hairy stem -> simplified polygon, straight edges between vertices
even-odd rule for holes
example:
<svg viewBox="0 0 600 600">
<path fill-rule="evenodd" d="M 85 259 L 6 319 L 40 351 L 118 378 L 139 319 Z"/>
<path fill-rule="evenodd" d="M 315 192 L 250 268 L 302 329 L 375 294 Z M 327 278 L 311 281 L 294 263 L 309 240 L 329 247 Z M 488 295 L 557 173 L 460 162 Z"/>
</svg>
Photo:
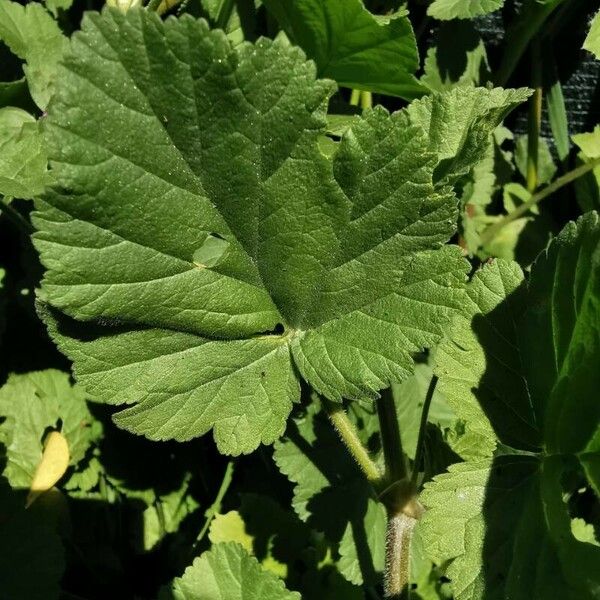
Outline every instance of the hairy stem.
<svg viewBox="0 0 600 600">
<path fill-rule="evenodd" d="M 413 530 L 417 520 L 401 512 L 395 515 L 389 515 L 386 533 L 386 545 L 384 591 L 384 597 L 393 600 L 404 600 L 410 598 L 410 546 Z"/>
<path fill-rule="evenodd" d="M 234 463 L 233 461 L 229 461 L 225 470 L 220 487 L 214 502 L 207 510 L 205 514 L 206 519 L 203 527 L 196 540 L 195 547 L 196 549 L 206 534 L 214 517 L 219 511 L 221 507 L 223 499 L 232 481 L 233 475 Z"/>
<path fill-rule="evenodd" d="M 552 183 L 535 194 L 526 202 L 522 204 L 510 213 L 484 231 L 481 237 L 480 246 L 484 246 L 494 239 L 494 238 L 504 227 L 524 214 L 535 205 L 561 188 L 587 173 L 600 165 L 600 156 L 585 163 L 553 181 Z"/>
<path fill-rule="evenodd" d="M 377 485 L 381 479 L 381 474 L 379 469 L 360 440 L 353 424 L 344 410 L 342 405 L 322 398 L 322 404 L 333 426 L 350 453 L 370 483 Z"/>
<path fill-rule="evenodd" d="M 379 421 L 382 444 L 386 468 L 386 477 L 389 483 L 393 483 L 405 479 L 407 475 L 406 464 L 402 447 L 401 438 L 397 415 L 391 387 L 381 391 L 381 396 L 376 402 Z"/>
<path fill-rule="evenodd" d="M 356 89 L 352 89 L 350 98 L 349 103 L 349 104 L 354 106 L 358 106 L 361 96 L 361 90 Z"/>
<path fill-rule="evenodd" d="M 433 375 L 430 381 L 426 394 L 421 415 L 415 458 L 411 475 L 411 484 L 416 488 L 420 467 L 423 461 L 425 445 L 425 440 L 428 417 L 430 407 L 437 383 L 438 379 L 437 375 Z"/>
</svg>

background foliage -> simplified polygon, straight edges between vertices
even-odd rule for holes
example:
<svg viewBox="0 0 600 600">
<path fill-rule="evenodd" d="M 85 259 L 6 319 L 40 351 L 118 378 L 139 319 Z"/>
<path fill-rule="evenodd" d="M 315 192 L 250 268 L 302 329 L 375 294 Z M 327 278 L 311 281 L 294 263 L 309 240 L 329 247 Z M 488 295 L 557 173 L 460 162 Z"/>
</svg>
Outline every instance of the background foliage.
<svg viewBox="0 0 600 600">
<path fill-rule="evenodd" d="M 328 419 L 339 402 L 376 469 L 387 470 L 375 396 L 391 384 L 392 412 L 425 512 L 412 535 L 410 589 L 414 599 L 600 598 L 599 410 L 600 312 L 600 18 L 595 1 L 468 1 L 315 0 L 153 0 L 143 9 L 137 0 L 109 0 L 110 11 L 97 1 L 0 2 L 0 472 L 0 599 L 178 598 L 383 599 L 386 529 L 385 484 L 368 479 Z M 63 469 L 31 503 L 50 431 L 61 431 L 69 450 Z"/>
</svg>

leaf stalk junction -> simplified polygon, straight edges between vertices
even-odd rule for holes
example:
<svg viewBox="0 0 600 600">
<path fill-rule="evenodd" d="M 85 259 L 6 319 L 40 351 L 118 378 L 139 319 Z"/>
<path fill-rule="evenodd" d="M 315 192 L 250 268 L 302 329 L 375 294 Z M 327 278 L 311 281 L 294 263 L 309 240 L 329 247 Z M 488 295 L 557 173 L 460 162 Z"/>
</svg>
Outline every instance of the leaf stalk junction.
<svg viewBox="0 0 600 600">
<path fill-rule="evenodd" d="M 433 376 L 427 391 L 422 412 L 415 459 L 411 470 L 407 466 L 407 461 L 402 445 L 401 434 L 391 387 L 383 390 L 376 402 L 385 467 L 384 474 L 374 461 L 360 439 L 353 423 L 345 412 L 342 404 L 322 399 L 323 406 L 332 424 L 346 447 L 386 508 L 388 518 L 386 532 L 386 548 L 384 582 L 384 597 L 390 600 L 404 600 L 410 597 L 410 546 L 414 527 L 425 511 L 418 497 L 418 487 L 419 471 L 424 455 L 425 432 L 429 409 L 437 382 L 437 377 Z"/>
</svg>

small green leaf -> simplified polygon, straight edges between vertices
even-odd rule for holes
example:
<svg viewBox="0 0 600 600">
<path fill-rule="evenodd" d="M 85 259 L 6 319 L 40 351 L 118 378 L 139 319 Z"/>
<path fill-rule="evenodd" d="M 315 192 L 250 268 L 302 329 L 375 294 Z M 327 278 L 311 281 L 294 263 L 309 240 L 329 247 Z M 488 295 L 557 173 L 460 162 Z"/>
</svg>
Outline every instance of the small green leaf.
<svg viewBox="0 0 600 600">
<path fill-rule="evenodd" d="M 53 370 L 47 370 L 20 375 L 12 375 L 0 390 L 0 416 L 6 419 L 0 426 L 0 441 L 7 446 L 7 462 L 4 473 L 13 487 L 29 487 L 33 475 L 42 455 L 44 435 L 49 428 L 60 430 L 68 442 L 71 465 L 75 465 L 84 458 L 87 448 L 101 433 L 87 407 L 82 389 L 71 385 L 68 374 Z"/>
<path fill-rule="evenodd" d="M 276 17 L 282 27 L 299 46 L 316 62 L 319 76 L 333 79 L 342 86 L 411 99 L 422 95 L 427 91 L 413 75 L 419 65 L 418 54 L 415 39 L 410 22 L 404 10 L 384 17 L 371 14 L 360 0 L 297 0 L 290 2 L 283 0 L 266 0 L 265 5 Z"/>
<path fill-rule="evenodd" d="M 428 7 L 427 14 L 439 20 L 462 19 L 470 19 L 497 10 L 503 6 L 505 0 L 436 0 Z"/>
<path fill-rule="evenodd" d="M 420 80 L 432 90 L 441 91 L 457 86 L 474 86 L 483 85 L 490 77 L 489 68 L 485 46 L 478 32 L 470 21 L 451 21 L 440 25 L 435 34 L 435 45 L 428 49 L 424 65 L 424 74 Z"/>
<path fill-rule="evenodd" d="M 53 91 L 57 76 L 58 64 L 63 55 L 67 41 L 56 23 L 41 4 L 35 2 L 29 3 L 25 6 L 9 0 L 0 0 L 0 40 L 4 41 L 11 51 L 26 62 L 24 70 L 32 97 L 40 109 L 45 110 Z"/>
<path fill-rule="evenodd" d="M 600 59 L 600 11 L 594 17 L 591 23 L 590 29 L 584 42 L 583 48 L 594 54 L 597 59 Z"/>
<path fill-rule="evenodd" d="M 557 169 L 545 138 L 539 138 L 538 143 L 537 175 L 538 179 L 538 185 L 542 185 L 550 182 L 555 176 Z M 526 179 L 527 175 L 528 143 L 528 135 L 522 135 L 517 138 L 515 150 L 515 163 L 521 175 Z"/>
<path fill-rule="evenodd" d="M 241 545 L 233 542 L 217 544 L 194 561 L 181 578 L 176 578 L 168 588 L 161 591 L 160 600 L 242 600 L 248 598 L 262 598 L 272 600 L 300 600 L 300 594 L 286 590 L 282 581 L 273 574 L 262 569 L 256 559 L 248 554 Z"/>
<path fill-rule="evenodd" d="M 31 115 L 21 109 L 10 107 L 0 108 L 0 195 L 25 199 L 29 199 L 42 194 L 51 181 L 47 168 L 47 157 L 42 137 L 39 130 L 39 125 Z"/>
</svg>

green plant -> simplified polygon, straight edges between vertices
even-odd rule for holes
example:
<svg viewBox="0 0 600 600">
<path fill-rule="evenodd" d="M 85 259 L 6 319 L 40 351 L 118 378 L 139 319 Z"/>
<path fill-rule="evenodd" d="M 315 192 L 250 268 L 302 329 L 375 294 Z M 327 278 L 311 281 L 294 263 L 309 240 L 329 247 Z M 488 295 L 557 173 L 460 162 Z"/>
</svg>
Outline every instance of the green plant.
<svg viewBox="0 0 600 600">
<path fill-rule="evenodd" d="M 10 599 L 60 597 L 259 598 L 592 599 L 600 595 L 599 484 L 600 234 L 599 209 L 600 129 L 572 136 L 579 153 L 573 156 L 560 82 L 548 87 L 541 71 L 532 72 L 531 88 L 495 88 L 490 81 L 507 83 L 528 48 L 534 61 L 545 41 L 541 26 L 560 16 L 561 2 L 525 3 L 496 70 L 472 21 L 455 21 L 497 9 L 501 3 L 432 2 L 415 37 L 410 20 L 419 9 L 388 4 L 371 13 L 360 1 L 312 0 L 253 2 L 152 2 L 146 7 L 118 5 L 78 17 L 76 4 L 25 5 L 0 0 L 0 38 L 24 65 L 0 91 L 0 193 L 8 240 L 21 256 L 4 262 L 3 313 L 7 315 L 3 346 L 23 347 L 3 367 L 10 376 L 0 391 L 0 505 L 7 532 L 0 542 L 0 578 Z M 28 492 L 36 472 L 52 464 L 49 432 L 60 448 L 70 449 L 57 476 L 36 477 L 58 487 Z M 559 219 L 549 216 L 541 200 L 574 189 L 580 206 Z M 417 39 L 431 18 L 443 19 L 419 73 Z M 502 123 L 529 101 L 528 134 L 515 135 Z M 544 102 L 555 137 L 551 144 L 540 135 Z M 584 46 L 594 52 L 594 23 Z"/>
</svg>

